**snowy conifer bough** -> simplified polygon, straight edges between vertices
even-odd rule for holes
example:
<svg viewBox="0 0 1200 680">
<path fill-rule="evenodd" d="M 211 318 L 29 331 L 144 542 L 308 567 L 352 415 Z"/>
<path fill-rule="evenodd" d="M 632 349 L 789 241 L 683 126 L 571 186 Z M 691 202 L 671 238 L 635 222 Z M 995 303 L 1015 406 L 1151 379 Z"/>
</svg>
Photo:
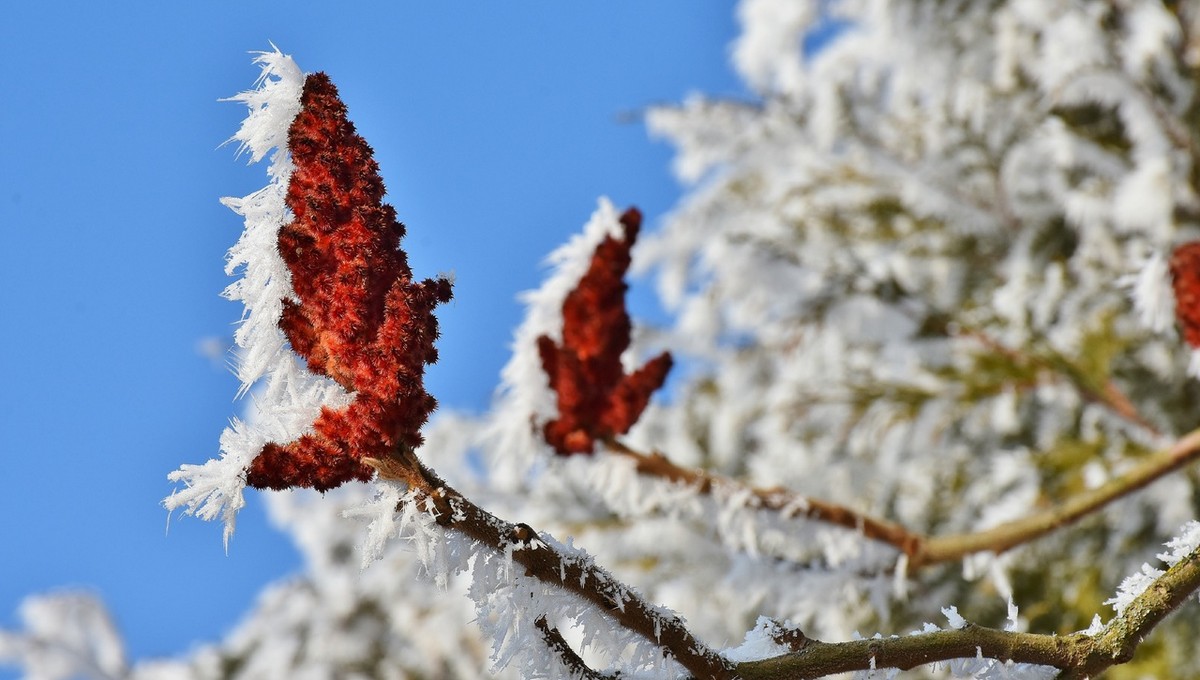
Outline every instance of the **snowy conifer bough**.
<svg viewBox="0 0 1200 680">
<path fill-rule="evenodd" d="M 130 664 L 99 604 L 72 594 L 32 598 L 22 611 L 27 630 L 0 633 L 0 658 L 22 663 L 34 677 L 476 677 L 488 671 L 505 676 L 765 678 L 950 674 L 955 677 L 1097 677 L 1190 677 L 1200 674 L 1198 471 L 1200 452 L 1200 244 L 1200 2 L 972 2 L 743 0 L 733 64 L 757 96 L 750 103 L 698 98 L 647 114 L 649 128 L 678 146 L 677 172 L 693 189 L 657 230 L 603 200 L 581 233 L 551 255 L 546 284 L 523 297 L 528 306 L 491 412 L 479 417 L 440 412 L 423 386 L 423 367 L 436 360 L 434 308 L 451 296 L 445 279 L 414 280 L 375 164 L 326 75 L 305 75 L 280 51 L 258 55 L 263 78 L 238 100 L 251 110 L 236 138 L 254 161 L 271 158 L 266 189 L 226 203 L 247 220 L 228 267 L 242 276 L 225 294 L 247 306 L 236 340 L 252 413 L 222 436 L 220 460 L 179 468 L 168 506 L 225 523 L 227 541 L 246 486 L 276 489 L 267 505 L 306 555 L 307 573 L 270 590 L 231 637 L 178 660 Z M 632 322 L 625 306 L 628 270 L 652 272 L 675 324 L 656 329 Z"/>
</svg>

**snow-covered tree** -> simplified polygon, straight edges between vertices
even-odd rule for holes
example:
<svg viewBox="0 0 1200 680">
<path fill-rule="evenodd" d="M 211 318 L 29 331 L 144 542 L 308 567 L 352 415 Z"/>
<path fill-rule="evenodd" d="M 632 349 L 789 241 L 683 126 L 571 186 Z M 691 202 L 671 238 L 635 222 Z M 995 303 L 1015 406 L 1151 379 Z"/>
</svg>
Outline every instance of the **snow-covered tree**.
<svg viewBox="0 0 1200 680">
<path fill-rule="evenodd" d="M 225 293 L 247 307 L 238 335 L 240 378 L 259 393 L 252 413 L 225 432 L 221 457 L 171 474 L 180 485 L 166 505 L 224 523 L 228 540 L 247 485 L 270 489 L 270 509 L 303 549 L 307 571 L 265 593 L 234 634 L 183 659 L 129 663 L 101 605 L 80 595 L 32 597 L 22 612 L 26 629 L 0 633 L 0 654 L 37 678 L 474 677 L 483 674 L 585 677 L 814 677 L 846 672 L 890 678 L 897 668 L 967 677 L 1092 677 L 1114 665 L 1110 677 L 1182 677 L 1200 674 L 1194 594 L 1200 585 L 1199 478 L 1190 464 L 1200 453 L 1200 245 L 1200 3 L 1142 0 L 969 2 L 743 0 L 733 62 L 756 96 L 752 102 L 699 98 L 647 113 L 648 127 L 677 146 L 676 170 L 691 192 L 657 231 L 603 200 L 581 233 L 552 254 L 546 284 L 532 292 L 491 412 L 479 417 L 438 412 L 422 384 L 423 366 L 436 360 L 434 308 L 452 293 L 448 279 L 415 279 L 372 157 L 325 74 L 307 75 L 279 50 L 258 55 L 263 78 L 238 98 L 251 112 L 236 138 L 255 161 L 270 157 L 268 187 L 228 203 L 247 223 L 228 265 L 240 278 Z M 628 267 L 651 274 L 674 322 L 660 329 L 629 320 L 624 300 Z"/>
</svg>

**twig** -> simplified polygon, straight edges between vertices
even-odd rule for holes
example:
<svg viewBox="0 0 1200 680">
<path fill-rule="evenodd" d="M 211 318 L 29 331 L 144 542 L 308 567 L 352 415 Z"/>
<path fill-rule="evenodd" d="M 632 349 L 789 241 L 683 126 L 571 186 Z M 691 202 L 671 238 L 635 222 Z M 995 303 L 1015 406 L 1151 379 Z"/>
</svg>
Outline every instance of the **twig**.
<svg viewBox="0 0 1200 680">
<path fill-rule="evenodd" d="M 449 486 L 410 452 L 402 450 L 385 460 L 368 461 L 379 471 L 380 477 L 404 482 L 423 493 L 434 502 L 438 512 L 438 522 L 448 529 L 457 531 L 500 552 L 515 543 L 530 546 L 511 551 L 513 561 L 525 567 L 526 575 L 561 588 L 598 607 L 623 627 L 637 633 L 673 657 L 697 679 L 733 679 L 730 662 L 693 635 L 678 616 L 661 613 L 632 589 L 589 560 L 579 560 L 559 553 L 551 546 L 536 540 L 537 534 L 527 525 L 510 523 L 489 513 Z"/>
<path fill-rule="evenodd" d="M 1064 377 L 1079 390 L 1081 396 L 1090 403 L 1102 405 L 1119 417 L 1156 437 L 1161 437 L 1161 432 L 1142 415 L 1124 392 L 1110 378 L 1101 386 L 1092 385 L 1078 368 L 1066 358 L 1052 351 L 1054 360 L 1035 355 L 1025 354 L 1004 345 L 980 330 L 972 329 L 963 329 L 957 335 L 975 340 L 989 350 L 1006 357 L 1015 363 L 1028 362 L 1034 366 L 1054 373 Z"/>
<path fill-rule="evenodd" d="M 780 512 L 785 517 L 802 517 L 860 531 L 865 537 L 894 546 L 907 554 L 916 551 L 925 537 L 891 521 L 875 517 L 832 502 L 801 496 L 782 489 L 761 489 L 748 487 L 760 509 Z M 733 487 L 742 486 L 738 482 L 711 474 L 703 470 L 681 467 L 659 453 L 647 454 L 638 451 L 613 438 L 605 442 L 611 451 L 633 460 L 637 471 L 643 474 L 694 487 L 699 493 L 710 494 L 719 486 Z"/>
<path fill-rule="evenodd" d="M 1131 661 L 1137 647 L 1153 628 L 1200 587 L 1200 549 L 1196 549 L 1158 578 L 1101 632 L 1094 636 L 1078 633 L 1062 636 L 1004 631 L 967 624 L 964 628 L 908 636 L 830 643 L 810 640 L 802 650 L 769 659 L 737 664 L 736 673 L 745 680 L 771 680 L 815 678 L 835 673 L 878 668 L 897 668 L 903 670 L 938 661 L 977 657 L 1050 666 L 1065 670 L 1059 680 L 1078 680 L 1095 677 L 1106 668 Z"/>
<path fill-rule="evenodd" d="M 968 624 L 962 628 L 907 636 L 867 639 L 836 643 L 813 641 L 802 651 L 759 661 L 739 663 L 736 669 L 743 680 L 768 680 L 816 678 L 832 674 L 863 670 L 893 668 L 904 670 L 939 661 L 978 657 L 1067 668 L 1073 666 L 1081 655 L 1075 649 L 1087 643 L 1087 637 L 1081 634 L 1062 637 L 1005 631 Z"/>
<path fill-rule="evenodd" d="M 1136 491 L 1194 461 L 1200 454 L 1200 428 L 1177 440 L 1171 447 L 1150 456 L 1124 474 L 1097 488 L 1082 492 L 1051 508 L 980 532 L 924 538 L 918 545 L 918 550 L 909 556 L 910 568 L 924 565 L 957 560 L 969 554 L 985 551 L 1000 553 L 1048 534 L 1057 529 L 1073 523 L 1099 509 Z"/>
<path fill-rule="evenodd" d="M 785 490 L 748 488 L 763 509 L 777 511 L 786 516 L 801 516 L 858 531 L 866 538 L 893 546 L 907 556 L 909 572 L 924 566 L 958 560 L 973 553 L 990 551 L 998 554 L 1041 537 L 1076 521 L 1190 463 L 1200 456 L 1200 428 L 1181 438 L 1171 447 L 1147 458 L 1126 473 L 1097 488 L 1080 493 L 1053 507 L 984 531 L 942 536 L 931 536 L 910 530 L 897 523 L 882 519 L 830 502 L 801 496 Z M 711 494 L 715 486 L 740 484 L 702 470 L 680 467 L 660 454 L 644 454 L 614 439 L 607 442 L 610 451 L 633 460 L 638 472 L 695 487 L 700 493 Z"/>
<path fill-rule="evenodd" d="M 565 665 L 574 671 L 575 676 L 587 680 L 614 680 L 619 676 L 601 673 L 587 666 L 583 659 L 571 648 L 557 628 L 551 627 L 544 617 L 540 617 L 535 621 L 535 625 L 541 633 L 548 647 L 557 653 Z"/>
<path fill-rule="evenodd" d="M 500 551 L 515 541 L 530 547 L 512 552 L 513 561 L 525 567 L 527 575 L 560 587 L 605 610 L 618 624 L 643 636 L 679 661 L 696 678 L 741 678 L 748 680 L 815 678 L 841 672 L 879 668 L 907 669 L 938 661 L 975 657 L 1052 666 L 1067 671 L 1060 677 L 1070 679 L 1090 678 L 1112 666 L 1131 660 L 1139 644 L 1162 620 L 1200 587 L 1200 549 L 1194 550 L 1147 587 L 1103 631 L 1094 636 L 1079 633 L 1063 636 L 1003 631 L 969 624 L 959 629 L 899 637 L 828 643 L 806 638 L 801 631 L 791 631 L 786 643 L 796 650 L 770 659 L 733 664 L 692 635 L 678 617 L 660 614 L 646 601 L 599 566 L 561 554 L 548 545 L 534 540 L 537 534 L 527 525 L 506 522 L 485 511 L 448 486 L 410 452 L 402 451 L 385 461 L 370 461 L 384 478 L 402 481 L 426 494 L 437 506 L 439 523 Z M 549 646 L 566 664 L 591 680 L 610 678 L 588 667 L 550 624 L 540 617 L 535 623 Z M 1162 455 L 1194 450 L 1200 442 L 1198 429 Z"/>
<path fill-rule="evenodd" d="M 1152 582 L 1143 592 L 1128 605 L 1122 615 L 1113 620 L 1101 633 L 1092 638 L 1092 646 L 1087 661 L 1060 676 L 1063 680 L 1093 678 L 1102 671 L 1114 665 L 1125 663 L 1132 659 L 1138 645 L 1162 620 L 1194 594 L 1200 585 L 1200 547 L 1174 565 L 1164 574 Z"/>
</svg>

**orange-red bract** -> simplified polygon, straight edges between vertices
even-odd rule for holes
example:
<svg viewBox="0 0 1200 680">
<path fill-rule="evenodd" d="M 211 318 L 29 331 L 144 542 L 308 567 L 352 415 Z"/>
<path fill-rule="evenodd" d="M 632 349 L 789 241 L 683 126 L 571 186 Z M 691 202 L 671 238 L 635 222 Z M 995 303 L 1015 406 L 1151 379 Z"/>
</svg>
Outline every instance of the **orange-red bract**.
<svg viewBox="0 0 1200 680">
<path fill-rule="evenodd" d="M 341 409 L 324 408 L 313 424 L 312 432 L 289 443 L 268 443 L 247 469 L 247 483 L 260 488 L 312 487 L 323 491 L 353 479 L 368 480 L 374 471 L 360 461 L 365 457 L 380 458 L 402 446 L 413 450 L 423 442 L 419 431 L 437 404 L 423 387 L 423 367 L 436 361 L 437 322 L 432 310 L 451 298 L 451 285 L 446 279 L 428 279 L 416 284 L 399 241 L 405 232 L 392 207 L 382 202 L 385 191 L 371 147 L 357 134 L 331 80 L 321 72 L 305 78 L 300 111 L 290 127 L 288 145 L 295 167 L 288 186 L 287 201 L 295 220 L 279 229 L 278 250 L 290 270 L 296 301 L 286 301 L 279 324 L 294 349 L 313 372 L 330 377 L 355 394 L 353 402 Z"/>
<path fill-rule="evenodd" d="M 575 289 L 568 294 L 563 305 L 562 345 L 545 335 L 538 338 L 538 347 L 543 367 L 556 394 L 559 416 L 543 426 L 544 439 L 561 455 L 593 452 L 596 440 L 627 432 L 637 420 L 648 403 L 651 394 L 662 385 L 672 365 L 671 354 L 664 352 L 630 375 L 624 373 L 620 358 L 630 343 L 631 324 L 625 305 L 625 294 L 628 287 L 623 278 L 630 264 L 630 252 L 641 225 L 641 213 L 634 207 L 622 214 L 623 240 L 607 236 L 596 248 L 587 271 Z"/>
<path fill-rule="evenodd" d="M 1176 318 L 1185 341 L 1193 348 L 1200 348 L 1200 242 L 1190 242 L 1180 246 L 1173 252 L 1169 264 L 1176 304 Z"/>
</svg>

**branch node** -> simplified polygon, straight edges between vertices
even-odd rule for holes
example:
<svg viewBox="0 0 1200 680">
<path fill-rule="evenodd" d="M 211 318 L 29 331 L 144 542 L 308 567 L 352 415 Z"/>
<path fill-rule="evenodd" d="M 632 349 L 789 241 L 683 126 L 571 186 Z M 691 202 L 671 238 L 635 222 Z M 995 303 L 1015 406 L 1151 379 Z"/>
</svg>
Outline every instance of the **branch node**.
<svg viewBox="0 0 1200 680">
<path fill-rule="evenodd" d="M 517 550 L 532 549 L 537 549 L 544 546 L 535 530 L 525 523 L 516 523 L 510 532 L 510 542 Z"/>
<path fill-rule="evenodd" d="M 798 652 L 803 650 L 815 641 L 807 637 L 805 633 L 799 628 L 790 625 L 786 622 L 781 622 L 776 619 L 770 619 L 774 627 L 770 634 L 773 641 L 786 647 L 793 652 Z"/>
</svg>

